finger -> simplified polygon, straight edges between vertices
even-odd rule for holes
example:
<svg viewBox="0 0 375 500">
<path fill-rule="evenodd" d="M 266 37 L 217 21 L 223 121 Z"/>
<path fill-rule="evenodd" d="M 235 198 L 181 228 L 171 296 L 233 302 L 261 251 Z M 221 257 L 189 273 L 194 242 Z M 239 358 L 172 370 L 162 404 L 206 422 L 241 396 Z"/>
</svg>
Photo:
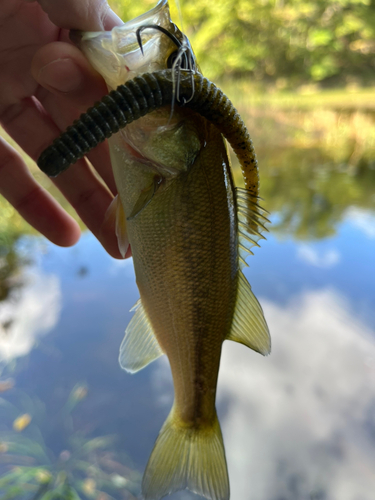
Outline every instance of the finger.
<svg viewBox="0 0 375 500">
<path fill-rule="evenodd" d="M 124 24 L 121 20 L 110 8 L 106 0 L 38 0 L 38 2 L 54 24 L 62 28 L 71 29 L 76 29 L 86 31 L 92 31 L 111 30 L 114 26 Z"/>
<path fill-rule="evenodd" d="M 48 192 L 41 188 L 31 175 L 26 165 L 20 155 L 6 142 L 0 137 L 0 194 L 6 198 L 15 208 L 26 221 L 51 241 L 60 246 L 71 246 L 80 238 L 80 230 L 78 224 L 57 203 Z"/>
<path fill-rule="evenodd" d="M 102 229 L 106 211 L 113 198 L 110 192 L 103 184 L 91 171 L 85 159 L 81 160 L 54 181 L 66 198 L 76 210 L 81 219 L 99 240 L 110 255 L 116 258 L 121 258 L 118 248 L 115 234 Z M 35 98 L 29 98 L 8 109 L 8 114 L 2 117 L 4 128 L 8 133 L 32 159 L 36 160 L 42 151 L 61 132 L 43 110 Z"/>
<path fill-rule="evenodd" d="M 86 110 L 87 104 L 92 103 L 108 92 L 106 85 L 103 79 L 91 66 L 80 50 L 76 47 L 70 44 L 62 42 L 53 42 L 44 46 L 36 52 L 31 65 L 31 72 L 36 81 L 52 93 L 66 99 L 65 104 L 69 102 L 76 113 L 82 112 Z"/>
<path fill-rule="evenodd" d="M 31 71 L 33 76 L 38 83 L 49 92 L 43 91 L 37 94 L 40 101 L 60 130 L 63 130 L 104 95 L 108 92 L 103 79 L 90 65 L 80 50 L 69 44 L 61 42 L 55 42 L 45 46 L 37 52 L 32 62 Z M 112 192 L 116 195 L 116 188 L 109 155 L 108 145 L 105 143 L 98 146 L 94 151 L 89 153 L 88 157 Z"/>
<path fill-rule="evenodd" d="M 92 173 L 90 168 L 85 160 L 81 160 L 66 171 L 61 174 L 54 182 L 64 194 L 70 203 L 75 209 L 80 217 L 103 245 L 106 250 L 112 257 L 122 259 L 119 249 L 115 230 L 115 226 L 107 221 L 105 215 L 113 199 L 109 191 L 104 189 L 102 184 Z"/>
</svg>

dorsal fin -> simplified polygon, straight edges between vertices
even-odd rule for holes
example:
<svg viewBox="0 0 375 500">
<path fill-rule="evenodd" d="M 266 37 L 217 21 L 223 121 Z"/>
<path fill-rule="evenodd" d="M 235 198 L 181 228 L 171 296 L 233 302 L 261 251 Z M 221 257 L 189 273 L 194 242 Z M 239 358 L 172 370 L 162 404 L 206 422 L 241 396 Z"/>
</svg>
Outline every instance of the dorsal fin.
<svg viewBox="0 0 375 500">
<path fill-rule="evenodd" d="M 227 339 L 241 343 L 254 350 L 264 355 L 269 354 L 271 349 L 271 340 L 267 324 L 264 317 L 262 308 L 252 291 L 250 285 L 242 272 L 243 271 L 239 271 L 239 280 L 236 304 L 231 330 Z"/>
<path fill-rule="evenodd" d="M 136 311 L 134 315 L 126 329 L 124 338 L 120 347 L 119 361 L 121 368 L 131 373 L 134 373 L 140 370 L 156 359 L 164 354 L 159 345 L 140 299 L 130 311 Z"/>
<path fill-rule="evenodd" d="M 260 198 L 252 194 L 249 190 L 241 188 L 236 188 L 235 191 L 237 210 L 239 251 L 240 267 L 242 268 L 247 265 L 245 261 L 246 257 L 250 254 L 252 254 L 251 248 L 254 246 L 259 246 L 258 241 L 266 238 L 261 234 L 265 231 L 268 231 L 265 225 L 270 222 L 265 215 L 269 213 L 257 204 Z"/>
<path fill-rule="evenodd" d="M 248 255 L 252 253 L 251 248 L 254 246 L 259 246 L 258 241 L 261 239 L 265 239 L 261 232 L 268 231 L 265 225 L 270 222 L 266 216 L 267 212 L 258 204 L 259 198 L 246 189 L 236 187 L 235 192 L 237 209 L 238 231 L 238 240 L 239 262 L 240 268 L 239 272 L 237 297 L 231 330 L 227 339 L 241 343 L 258 352 L 264 355 L 269 354 L 271 347 L 271 342 L 268 328 L 263 313 L 262 309 L 241 269 L 247 265 L 245 260 Z"/>
</svg>

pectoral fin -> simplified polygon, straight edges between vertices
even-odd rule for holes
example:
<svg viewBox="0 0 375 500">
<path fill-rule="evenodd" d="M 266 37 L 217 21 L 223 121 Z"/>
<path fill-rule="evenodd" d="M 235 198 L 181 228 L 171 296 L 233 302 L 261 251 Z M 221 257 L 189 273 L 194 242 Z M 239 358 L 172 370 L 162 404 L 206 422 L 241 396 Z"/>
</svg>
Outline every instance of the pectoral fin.
<svg viewBox="0 0 375 500">
<path fill-rule="evenodd" d="M 120 348 L 119 361 L 121 368 L 131 373 L 137 372 L 159 357 L 164 354 L 159 345 L 155 336 L 140 299 L 131 310 L 136 312 L 125 331 L 125 335 Z"/>
<path fill-rule="evenodd" d="M 131 213 L 127 219 L 129 221 L 135 218 L 151 201 L 161 184 L 163 179 L 159 176 L 154 176 L 153 181 L 150 186 L 142 190 L 138 199 L 135 204 Z"/>
<path fill-rule="evenodd" d="M 120 199 L 119 195 L 116 195 L 109 206 L 105 215 L 105 224 L 111 223 L 110 221 L 112 220 L 112 224 L 115 226 L 115 232 L 117 237 L 118 243 L 118 247 L 122 256 L 124 259 L 129 247 L 129 242 L 127 232 L 126 216 Z"/>
<path fill-rule="evenodd" d="M 239 273 L 239 287 L 234 315 L 231 331 L 227 339 L 241 343 L 254 350 L 264 355 L 268 355 L 271 350 L 271 340 L 267 324 L 264 317 L 262 308 L 252 291 L 250 285 L 241 271 Z"/>
</svg>

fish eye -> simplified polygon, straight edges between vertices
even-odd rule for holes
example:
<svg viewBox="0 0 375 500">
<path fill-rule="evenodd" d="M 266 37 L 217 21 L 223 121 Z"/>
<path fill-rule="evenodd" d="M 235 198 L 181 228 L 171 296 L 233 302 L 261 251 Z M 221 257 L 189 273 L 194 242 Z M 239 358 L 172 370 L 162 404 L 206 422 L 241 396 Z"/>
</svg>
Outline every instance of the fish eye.
<svg viewBox="0 0 375 500">
<path fill-rule="evenodd" d="M 189 62 L 189 60 L 186 54 L 187 53 L 183 53 L 181 58 L 180 59 L 178 66 L 179 69 L 190 69 Z M 179 55 L 180 49 L 171 53 L 167 61 L 167 68 L 172 68 L 172 67 Z"/>
<path fill-rule="evenodd" d="M 173 52 L 169 55 L 169 56 L 167 60 L 167 68 L 171 69 L 174 63 L 177 58 L 178 54 L 178 50 L 177 50 Z"/>
</svg>

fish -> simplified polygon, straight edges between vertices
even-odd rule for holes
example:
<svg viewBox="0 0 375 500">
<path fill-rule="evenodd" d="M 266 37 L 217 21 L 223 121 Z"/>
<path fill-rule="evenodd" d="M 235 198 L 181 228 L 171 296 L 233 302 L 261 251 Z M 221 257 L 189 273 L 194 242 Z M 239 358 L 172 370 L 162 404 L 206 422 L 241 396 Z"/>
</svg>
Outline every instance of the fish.
<svg viewBox="0 0 375 500">
<path fill-rule="evenodd" d="M 130 123 L 109 138 L 110 155 L 118 193 L 106 215 L 115 219 L 120 252 L 125 256 L 130 245 L 140 298 L 132 309 L 134 314 L 126 329 L 119 356 L 120 366 L 129 373 L 136 373 L 164 354 L 169 359 L 174 385 L 174 403 L 154 445 L 142 481 L 142 493 L 145 500 L 158 500 L 178 490 L 187 489 L 211 500 L 229 500 L 230 492 L 224 445 L 215 405 L 217 383 L 223 341 L 229 340 L 241 343 L 263 355 L 269 354 L 271 347 L 270 335 L 262 309 L 243 272 L 247 257 L 263 236 L 268 221 L 266 211 L 259 206 L 259 180 L 256 159 L 250 142 L 238 137 L 238 114 L 221 109 L 222 95 L 214 89 L 213 100 L 200 106 L 211 119 L 205 118 L 198 106 L 189 109 L 189 101 L 208 90 L 200 86 L 200 69 L 188 39 L 171 20 L 167 0 L 161 0 L 151 11 L 108 32 L 79 33 L 75 40 L 92 65 L 104 78 L 110 91 L 125 85 L 143 102 L 150 96 L 134 83 L 140 75 L 149 74 L 148 81 L 153 85 L 152 75 L 172 75 L 173 98 L 170 104 L 161 106 Z M 239 157 L 250 157 L 242 165 L 245 188 L 235 187 L 226 144 L 222 132 L 224 128 Z M 66 166 L 48 167 L 48 160 L 80 134 L 82 122 L 92 123 L 88 117 L 68 130 L 69 139 L 62 140 L 37 164 L 53 175 Z M 123 99 L 124 91 L 108 94 L 106 113 L 111 121 L 116 111 L 113 102 Z M 219 102 L 216 112 L 211 110 L 212 101 Z M 91 118 L 99 114 L 99 105 L 91 113 Z M 72 153 L 72 163 L 78 157 Z"/>
</svg>

